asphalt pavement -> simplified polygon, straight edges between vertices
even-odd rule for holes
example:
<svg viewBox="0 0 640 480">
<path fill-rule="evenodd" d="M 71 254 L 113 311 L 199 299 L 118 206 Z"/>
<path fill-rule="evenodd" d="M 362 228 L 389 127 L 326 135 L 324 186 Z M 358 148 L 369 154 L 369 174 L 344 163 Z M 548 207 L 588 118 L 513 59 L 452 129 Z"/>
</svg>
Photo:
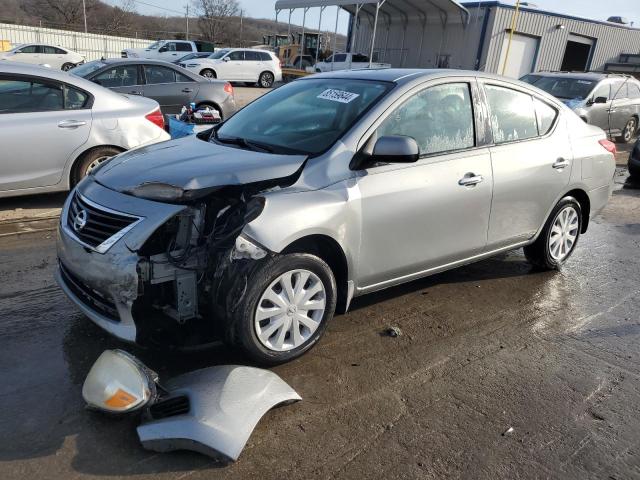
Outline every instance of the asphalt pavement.
<svg viewBox="0 0 640 480">
<path fill-rule="evenodd" d="M 0 237 L 0 479 L 35 479 L 125 478 L 147 479 L 418 478 L 422 479 L 475 478 L 640 479 L 640 255 L 640 191 L 623 187 L 624 171 L 616 177 L 618 188 L 604 212 L 594 220 L 562 272 L 537 272 L 528 267 L 521 250 L 355 300 L 349 314 L 336 316 L 320 343 L 308 355 L 273 370 L 301 394 L 304 401 L 268 412 L 259 423 L 237 463 L 225 467 L 200 454 L 186 452 L 156 453 L 143 450 L 135 435 L 136 418 L 113 418 L 85 410 L 80 389 L 90 366 L 105 348 L 123 348 L 135 354 L 164 377 L 215 364 L 245 364 L 245 360 L 222 346 L 191 353 L 142 350 L 117 342 L 91 323 L 64 296 L 52 279 L 55 262 L 55 235 L 46 231 Z M 384 335 L 389 326 L 399 329 L 399 337 Z"/>
</svg>

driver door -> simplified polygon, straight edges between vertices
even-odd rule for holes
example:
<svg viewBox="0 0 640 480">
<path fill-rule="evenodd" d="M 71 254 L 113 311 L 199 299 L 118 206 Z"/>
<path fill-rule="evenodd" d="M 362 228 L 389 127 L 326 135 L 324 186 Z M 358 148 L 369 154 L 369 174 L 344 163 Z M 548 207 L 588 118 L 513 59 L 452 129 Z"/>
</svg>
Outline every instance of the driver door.
<svg viewBox="0 0 640 480">
<path fill-rule="evenodd" d="M 410 94 L 385 118 L 376 130 L 376 136 L 401 135 L 413 137 L 419 145 L 421 158 L 415 163 L 372 165 L 359 172 L 357 181 L 361 197 L 362 240 L 358 265 L 360 287 L 366 290 L 373 290 L 415 277 L 419 277 L 427 271 L 480 254 L 484 251 L 487 241 L 492 191 L 492 177 L 491 158 L 488 148 L 480 146 L 474 117 L 473 100 L 477 93 L 477 86 L 474 79 L 456 79 L 455 83 L 440 83 Z"/>
</svg>

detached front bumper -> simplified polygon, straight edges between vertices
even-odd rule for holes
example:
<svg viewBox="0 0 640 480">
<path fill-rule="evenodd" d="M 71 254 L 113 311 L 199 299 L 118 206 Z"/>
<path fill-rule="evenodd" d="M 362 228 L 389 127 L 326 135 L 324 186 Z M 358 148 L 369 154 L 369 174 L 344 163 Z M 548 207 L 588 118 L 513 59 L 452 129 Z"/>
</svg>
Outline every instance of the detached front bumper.
<svg viewBox="0 0 640 480">
<path fill-rule="evenodd" d="M 131 342 L 136 342 L 137 330 L 132 313 L 133 302 L 140 296 L 138 263 L 140 259 L 137 253 L 147 239 L 167 220 L 183 210 L 183 206 L 158 203 L 129 196 L 107 189 L 88 176 L 70 195 L 64 205 L 58 230 L 57 249 L 59 264 L 56 274 L 56 279 L 65 294 L 77 305 L 80 310 L 99 326 L 120 339 Z M 73 222 L 69 223 L 70 207 L 74 195 L 80 195 L 94 205 L 109 211 L 115 211 L 141 218 L 126 233 L 106 248 L 93 247 L 82 242 L 74 230 Z"/>
</svg>

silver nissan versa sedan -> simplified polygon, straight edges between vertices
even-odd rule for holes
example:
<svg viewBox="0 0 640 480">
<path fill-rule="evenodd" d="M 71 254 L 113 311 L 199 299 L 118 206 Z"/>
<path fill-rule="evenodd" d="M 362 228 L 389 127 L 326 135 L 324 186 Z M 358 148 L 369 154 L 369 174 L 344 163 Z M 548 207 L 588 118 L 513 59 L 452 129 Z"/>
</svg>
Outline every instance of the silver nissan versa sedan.
<svg viewBox="0 0 640 480">
<path fill-rule="evenodd" d="M 154 145 L 119 155 L 93 172 L 69 195 L 60 221 L 58 246 L 60 286 L 85 314 L 104 329 L 122 339 L 143 344 L 195 344 L 221 338 L 261 364 L 274 364 L 291 360 L 309 350 L 319 339 L 336 310 L 345 311 L 354 297 L 463 265 L 523 246 L 528 260 L 539 269 L 559 269 L 573 252 L 590 219 L 604 207 L 612 192 L 615 147 L 600 128 L 588 125 L 556 99 L 530 85 L 476 72 L 386 69 L 324 73 L 290 83 L 263 96 L 214 129 L 200 135 Z"/>
</svg>

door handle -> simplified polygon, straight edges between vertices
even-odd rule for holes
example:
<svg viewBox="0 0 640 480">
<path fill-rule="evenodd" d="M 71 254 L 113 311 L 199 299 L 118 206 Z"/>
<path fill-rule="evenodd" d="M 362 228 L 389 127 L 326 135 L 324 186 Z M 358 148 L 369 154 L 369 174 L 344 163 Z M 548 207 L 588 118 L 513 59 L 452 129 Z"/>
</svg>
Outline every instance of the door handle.
<svg viewBox="0 0 640 480">
<path fill-rule="evenodd" d="M 562 158 L 560 158 L 551 166 L 555 169 L 560 170 L 570 166 L 570 162 Z"/>
<path fill-rule="evenodd" d="M 184 93 L 192 93 L 193 91 L 193 89 L 189 88 L 185 88 L 181 90 Z"/>
<path fill-rule="evenodd" d="M 474 186 L 480 183 L 484 180 L 482 176 L 481 175 L 477 175 L 473 173 L 467 173 L 463 178 L 459 180 L 458 184 L 461 186 Z"/>
<path fill-rule="evenodd" d="M 129 94 L 134 95 L 142 95 L 142 92 L 138 91 L 137 91 L 133 90 L 135 91 L 130 91 Z"/>
<path fill-rule="evenodd" d="M 58 123 L 58 127 L 61 128 L 72 129 L 80 127 L 86 125 L 86 121 L 70 120 L 66 120 Z"/>
</svg>

